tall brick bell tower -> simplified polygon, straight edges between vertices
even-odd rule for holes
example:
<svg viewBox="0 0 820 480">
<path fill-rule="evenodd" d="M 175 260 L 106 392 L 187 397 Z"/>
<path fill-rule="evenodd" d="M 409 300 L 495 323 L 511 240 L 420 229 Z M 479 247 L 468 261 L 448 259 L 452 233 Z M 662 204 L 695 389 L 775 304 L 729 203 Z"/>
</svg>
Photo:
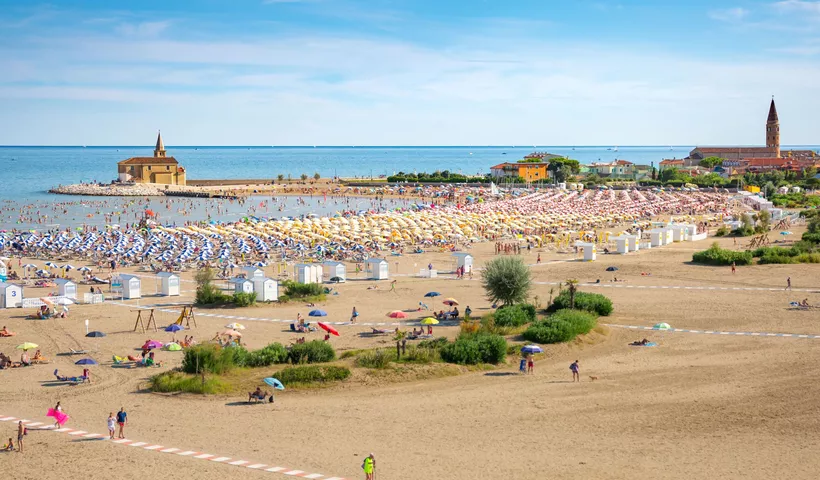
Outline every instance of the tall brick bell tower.
<svg viewBox="0 0 820 480">
<path fill-rule="evenodd" d="M 774 150 L 775 154 L 775 157 L 779 158 L 781 156 L 779 122 L 774 100 L 772 97 L 766 125 L 766 146 Z"/>
</svg>

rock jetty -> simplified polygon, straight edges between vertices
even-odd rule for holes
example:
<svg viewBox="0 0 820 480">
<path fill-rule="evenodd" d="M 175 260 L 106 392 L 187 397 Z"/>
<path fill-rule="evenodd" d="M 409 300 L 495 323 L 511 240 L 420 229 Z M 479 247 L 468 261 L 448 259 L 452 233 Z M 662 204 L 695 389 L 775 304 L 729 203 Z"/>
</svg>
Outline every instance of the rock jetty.
<svg viewBox="0 0 820 480">
<path fill-rule="evenodd" d="M 74 184 L 72 185 L 60 185 L 49 190 L 50 193 L 73 195 L 104 196 L 164 196 L 165 194 L 157 185 L 145 184 L 110 184 L 106 185 L 94 184 Z"/>
</svg>

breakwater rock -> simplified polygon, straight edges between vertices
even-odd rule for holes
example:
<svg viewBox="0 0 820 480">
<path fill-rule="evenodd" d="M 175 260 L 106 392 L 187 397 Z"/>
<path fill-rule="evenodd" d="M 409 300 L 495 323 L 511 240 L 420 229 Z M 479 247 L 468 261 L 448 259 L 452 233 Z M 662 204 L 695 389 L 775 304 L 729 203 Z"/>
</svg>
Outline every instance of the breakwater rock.
<svg viewBox="0 0 820 480">
<path fill-rule="evenodd" d="M 49 190 L 50 193 L 73 195 L 104 196 L 165 196 L 164 191 L 159 188 L 159 185 L 139 184 L 112 184 L 108 185 L 90 184 L 76 184 L 72 185 L 60 185 Z"/>
</svg>

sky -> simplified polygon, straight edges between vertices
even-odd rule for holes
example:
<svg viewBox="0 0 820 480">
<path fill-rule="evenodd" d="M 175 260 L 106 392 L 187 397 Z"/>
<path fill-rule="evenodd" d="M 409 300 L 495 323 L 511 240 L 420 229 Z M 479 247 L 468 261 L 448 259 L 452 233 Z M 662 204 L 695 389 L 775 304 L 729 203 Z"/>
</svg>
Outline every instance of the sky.
<svg viewBox="0 0 820 480">
<path fill-rule="evenodd" d="M 808 0 L 615 0 L 230 0 L 70 0 L 0 2 L 0 145 L 151 145 L 161 128 L 166 145 L 707 145 L 762 144 L 769 99 L 777 100 L 783 145 L 820 144 L 820 1 Z"/>
</svg>

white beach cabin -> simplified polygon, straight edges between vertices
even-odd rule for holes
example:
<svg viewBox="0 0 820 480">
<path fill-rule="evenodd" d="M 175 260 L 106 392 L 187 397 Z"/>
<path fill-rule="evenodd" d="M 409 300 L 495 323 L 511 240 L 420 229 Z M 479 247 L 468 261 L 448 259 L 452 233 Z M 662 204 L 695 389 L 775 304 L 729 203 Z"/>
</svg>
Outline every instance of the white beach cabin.
<svg viewBox="0 0 820 480">
<path fill-rule="evenodd" d="M 322 266 L 318 264 L 299 263 L 301 264 L 296 264 L 295 269 L 297 283 L 305 284 L 318 283 L 322 283 Z"/>
<path fill-rule="evenodd" d="M 234 285 L 234 293 L 254 293 L 254 285 L 252 281 L 246 278 L 234 278 L 229 281 Z"/>
<path fill-rule="evenodd" d="M 77 287 L 76 283 L 70 280 L 66 279 L 56 279 L 55 283 L 58 289 L 58 295 L 61 296 L 76 300 L 77 298 Z"/>
<path fill-rule="evenodd" d="M 453 257 L 456 257 L 456 268 L 464 267 L 464 274 L 471 272 L 473 268 L 473 262 L 474 258 L 471 254 L 462 252 L 457 252 L 452 254 Z"/>
<path fill-rule="evenodd" d="M 122 299 L 137 299 L 141 298 L 141 280 L 138 276 L 122 274 L 120 276 L 122 287 Z"/>
<path fill-rule="evenodd" d="M 676 224 L 669 227 L 672 233 L 672 242 L 681 242 L 685 241 L 686 237 L 686 232 L 687 228 L 686 225 Z"/>
<path fill-rule="evenodd" d="M 257 301 L 278 301 L 278 283 L 277 281 L 267 277 L 258 278 L 257 276 L 252 279 L 253 286 L 253 290 L 256 294 Z"/>
<path fill-rule="evenodd" d="M 335 261 L 325 261 L 322 265 L 324 278 L 330 281 L 335 277 L 342 279 L 339 281 L 346 281 L 346 267 L 344 263 Z"/>
<path fill-rule="evenodd" d="M 629 252 L 628 239 L 624 236 L 614 237 L 616 244 L 616 252 L 619 254 L 626 254 Z"/>
<path fill-rule="evenodd" d="M 369 274 L 368 279 L 375 280 L 385 280 L 389 278 L 389 264 L 385 259 L 375 258 L 371 258 L 366 261 L 366 270 Z"/>
<path fill-rule="evenodd" d="M 635 252 L 640 249 L 640 245 L 639 241 L 640 237 L 637 235 L 623 235 L 621 236 L 627 240 L 627 247 L 630 252 Z"/>
<path fill-rule="evenodd" d="M 671 230 L 668 228 L 654 228 L 650 230 L 651 246 L 656 247 L 667 245 L 671 242 Z"/>
<path fill-rule="evenodd" d="M 583 261 L 595 261 L 597 256 L 596 253 L 596 249 L 595 244 L 586 242 L 576 241 L 575 246 L 581 249 L 583 254 Z"/>
<path fill-rule="evenodd" d="M 161 272 L 156 275 L 160 279 L 161 293 L 162 296 L 180 296 L 180 279 L 178 275 L 171 272 Z"/>
<path fill-rule="evenodd" d="M 258 267 L 252 266 L 242 267 L 242 271 L 244 272 L 247 279 L 252 279 L 257 277 L 260 278 L 264 278 L 264 271 Z"/>
<path fill-rule="evenodd" d="M 14 284 L 6 283 L 0 283 L 0 308 L 15 308 L 22 307 L 23 293 L 22 287 Z"/>
<path fill-rule="evenodd" d="M 5 263 L 1 260 L 0 261 L 0 282 L 5 282 L 7 279 L 7 267 Z"/>
</svg>

